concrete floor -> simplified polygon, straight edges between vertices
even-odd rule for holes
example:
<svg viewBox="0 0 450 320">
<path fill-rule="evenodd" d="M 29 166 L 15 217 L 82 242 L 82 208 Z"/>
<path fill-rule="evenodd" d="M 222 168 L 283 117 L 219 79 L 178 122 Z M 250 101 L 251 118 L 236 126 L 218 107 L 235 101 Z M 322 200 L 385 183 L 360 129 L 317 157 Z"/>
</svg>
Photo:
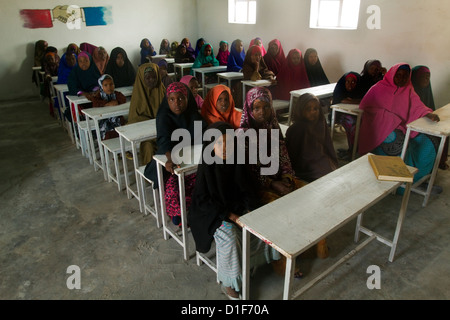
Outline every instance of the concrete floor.
<svg viewBox="0 0 450 320">
<path fill-rule="evenodd" d="M 205 265 L 197 266 L 195 260 L 183 261 L 181 247 L 172 239 L 164 240 L 162 230 L 157 228 L 154 217 L 140 214 L 137 199 L 128 199 L 125 191 L 119 192 L 116 184 L 104 181 L 102 171 L 95 172 L 93 167 L 75 146 L 61 126 L 49 115 L 48 106 L 38 99 L 0 103 L 2 118 L 0 126 L 1 147 L 0 168 L 1 181 L 0 276 L 0 299 L 5 300 L 157 300 L 227 300 L 216 282 L 215 274 Z M 300 297 L 305 300 L 402 300 L 407 299 L 450 300 L 450 248 L 449 217 L 450 171 L 439 170 L 436 183 L 445 190 L 439 195 L 432 196 L 427 207 L 422 208 L 422 196 L 412 193 L 394 261 L 388 262 L 389 248 L 378 242 L 373 242 Z M 295 291 L 317 275 L 319 271 L 330 266 L 354 248 L 353 236 L 355 224 L 354 220 L 329 237 L 330 257 L 324 260 L 317 259 L 310 251 L 299 258 L 298 264 L 305 275 L 303 279 L 295 280 Z M 386 237 L 392 237 L 401 200 L 400 196 L 389 196 L 365 213 L 365 224 Z M 283 277 L 275 275 L 269 265 L 259 268 L 252 281 L 251 299 L 277 300 L 282 298 Z M 368 266 L 377 265 L 381 270 L 380 289 L 367 289 Z M 66 282 L 73 273 L 66 270 L 73 265 L 79 266 L 81 274 L 81 289 L 69 289 Z M 346 139 L 342 132 L 335 135 L 337 147 Z"/>
</svg>

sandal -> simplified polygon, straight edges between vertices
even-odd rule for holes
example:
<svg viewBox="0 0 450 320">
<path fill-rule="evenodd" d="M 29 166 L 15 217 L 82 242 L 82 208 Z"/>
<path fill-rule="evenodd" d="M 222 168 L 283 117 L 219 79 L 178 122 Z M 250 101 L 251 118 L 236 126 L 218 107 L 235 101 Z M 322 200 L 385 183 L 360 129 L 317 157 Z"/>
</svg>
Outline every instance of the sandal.
<svg viewBox="0 0 450 320">
<path fill-rule="evenodd" d="M 241 300 L 241 295 L 236 291 L 234 289 L 230 287 L 226 287 L 222 285 L 221 286 L 222 292 L 231 300 Z"/>
</svg>

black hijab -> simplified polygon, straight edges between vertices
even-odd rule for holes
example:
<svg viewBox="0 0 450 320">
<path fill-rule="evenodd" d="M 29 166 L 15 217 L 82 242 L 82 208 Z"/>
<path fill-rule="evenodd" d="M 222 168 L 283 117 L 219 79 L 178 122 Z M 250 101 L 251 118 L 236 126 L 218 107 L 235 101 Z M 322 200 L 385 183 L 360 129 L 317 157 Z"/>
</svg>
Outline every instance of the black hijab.
<svg viewBox="0 0 450 320">
<path fill-rule="evenodd" d="M 361 85 L 361 78 L 360 74 L 356 72 L 351 71 L 344 74 L 338 81 L 334 90 L 333 97 L 333 104 L 337 104 L 346 98 L 358 99 L 362 99 L 364 95 Z M 356 87 L 351 91 L 347 91 L 345 86 L 346 80 L 346 76 L 353 75 L 356 79 Z"/>
<path fill-rule="evenodd" d="M 110 58 L 107 64 L 106 68 L 105 73 L 110 75 L 113 77 L 115 85 L 118 88 L 128 86 L 133 86 L 136 78 L 136 72 L 124 49 L 120 47 L 116 47 L 111 51 Z M 117 65 L 116 60 L 119 53 L 122 54 L 124 60 L 124 64 L 121 68 Z"/>
<path fill-rule="evenodd" d="M 304 62 L 311 87 L 328 84 L 330 83 L 324 71 L 319 58 L 318 59 L 317 63 L 315 65 L 311 65 L 309 61 L 309 55 L 313 53 L 317 53 L 316 49 L 310 48 L 308 49 L 307 49 L 304 55 Z"/>
<path fill-rule="evenodd" d="M 216 163 L 208 164 L 203 161 L 198 167 L 194 190 L 190 209 L 188 213 L 188 220 L 196 245 L 196 250 L 200 252 L 205 253 L 209 251 L 211 246 L 216 229 L 220 227 L 223 221 L 228 221 L 228 214 L 231 212 L 240 216 L 248 212 L 257 208 L 261 205 L 257 194 L 256 183 L 253 179 L 249 168 L 243 164 L 231 164 L 226 161 L 222 164 Z M 229 123 L 221 122 L 214 122 L 207 129 L 217 129 L 224 135 L 227 129 L 233 129 Z M 212 141 L 205 141 L 203 144 L 203 151 Z M 235 149 L 235 161 L 236 159 L 236 147 Z"/>
</svg>

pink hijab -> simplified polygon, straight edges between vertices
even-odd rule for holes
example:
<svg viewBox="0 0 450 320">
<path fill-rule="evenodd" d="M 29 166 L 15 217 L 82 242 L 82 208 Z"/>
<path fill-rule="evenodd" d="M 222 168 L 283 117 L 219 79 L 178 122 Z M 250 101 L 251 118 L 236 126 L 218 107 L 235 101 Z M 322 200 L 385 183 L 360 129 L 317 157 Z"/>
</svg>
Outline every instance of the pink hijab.
<svg viewBox="0 0 450 320">
<path fill-rule="evenodd" d="M 197 104 L 197 106 L 199 110 L 202 109 L 202 106 L 204 102 L 203 98 L 198 94 L 194 97 L 194 98 Z M 185 84 L 185 85 L 189 86 L 189 83 L 194 76 L 190 75 L 184 75 L 180 80 L 180 82 Z"/>
<path fill-rule="evenodd" d="M 399 63 L 390 68 L 382 80 L 375 84 L 367 93 L 362 100 L 359 107 L 364 111 L 361 122 L 361 126 L 359 136 L 359 154 L 363 155 L 369 152 L 381 144 L 392 131 L 398 129 L 406 134 L 407 124 L 434 111 L 426 106 L 415 92 L 410 80 L 404 87 L 397 87 L 394 82 L 394 77 L 397 71 L 401 66 L 406 65 L 411 70 L 410 66 L 405 63 Z M 411 132 L 411 138 L 417 137 L 418 132 Z"/>
</svg>

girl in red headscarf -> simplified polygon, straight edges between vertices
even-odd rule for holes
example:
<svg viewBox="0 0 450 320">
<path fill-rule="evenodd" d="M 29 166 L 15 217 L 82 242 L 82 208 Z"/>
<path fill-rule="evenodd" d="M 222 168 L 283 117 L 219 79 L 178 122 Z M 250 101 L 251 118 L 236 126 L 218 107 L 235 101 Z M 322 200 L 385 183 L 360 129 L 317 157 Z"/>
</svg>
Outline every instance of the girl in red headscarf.
<svg viewBox="0 0 450 320">
<path fill-rule="evenodd" d="M 297 49 L 292 49 L 289 53 L 285 62 L 277 76 L 277 81 L 278 83 L 276 93 L 276 98 L 284 100 L 289 100 L 291 91 L 310 87 L 310 82 L 309 82 L 301 51 Z"/>
<path fill-rule="evenodd" d="M 282 67 L 285 63 L 286 61 L 286 57 L 283 50 L 282 46 L 279 40 L 275 39 L 271 41 L 270 40 L 267 54 L 264 55 L 263 58 L 269 70 L 270 70 L 277 76 Z"/>
</svg>

